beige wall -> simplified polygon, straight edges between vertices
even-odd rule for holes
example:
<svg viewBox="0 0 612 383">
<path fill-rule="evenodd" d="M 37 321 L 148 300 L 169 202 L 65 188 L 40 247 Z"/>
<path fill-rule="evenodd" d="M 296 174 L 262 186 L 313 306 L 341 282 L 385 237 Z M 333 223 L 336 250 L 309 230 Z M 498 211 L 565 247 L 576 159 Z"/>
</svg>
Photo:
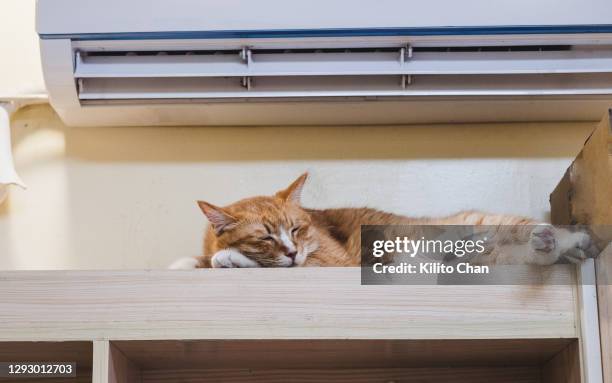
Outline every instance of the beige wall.
<svg viewBox="0 0 612 383">
<path fill-rule="evenodd" d="M 18 96 L 28 96 L 44 94 L 45 90 L 39 54 L 38 40 L 35 30 L 35 0 L 0 0 L 0 53 L 0 99 Z"/>
<path fill-rule="evenodd" d="M 65 128 L 48 106 L 34 106 L 21 111 L 13 120 L 16 165 L 30 189 L 23 191 L 13 189 L 9 201 L 0 210 L 0 269 L 123 268 L 163 268 L 175 258 L 198 254 L 205 220 L 194 202 L 199 198 L 222 205 L 249 195 L 271 193 L 287 184 L 303 171 L 311 171 L 312 177 L 305 191 L 305 204 L 312 207 L 369 206 L 409 215 L 440 215 L 471 208 L 526 215 L 546 220 L 548 212 L 548 196 L 594 125 L 586 123 L 337 127 L 265 127 L 231 128 L 202 127 L 188 128 Z"/>
<path fill-rule="evenodd" d="M 0 269 L 125 268 L 163 268 L 175 258 L 198 254 L 205 220 L 194 203 L 198 198 L 222 205 L 249 195 L 272 192 L 284 186 L 303 171 L 310 170 L 312 177 L 305 191 L 305 204 L 312 207 L 369 206 L 410 215 L 440 215 L 470 208 L 527 215 L 546 220 L 548 212 L 548 196 L 595 124 L 587 123 L 455 125 L 431 126 L 193 128 L 65 128 L 48 106 L 35 106 L 23 110 L 13 118 L 16 165 L 29 189 L 25 191 L 13 189 L 9 201 L 0 207 Z M 0 50 L 12 53 L 0 59 L 0 98 L 26 96 L 44 92 L 34 25 L 34 0 L 3 0 L 0 15 Z"/>
</svg>

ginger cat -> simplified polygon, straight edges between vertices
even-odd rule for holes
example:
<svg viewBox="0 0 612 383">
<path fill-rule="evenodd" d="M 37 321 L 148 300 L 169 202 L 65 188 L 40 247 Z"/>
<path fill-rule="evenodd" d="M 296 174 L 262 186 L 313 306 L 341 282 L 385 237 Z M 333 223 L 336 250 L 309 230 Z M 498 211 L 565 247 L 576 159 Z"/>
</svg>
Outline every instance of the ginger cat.
<svg viewBox="0 0 612 383">
<path fill-rule="evenodd" d="M 576 262 L 586 257 L 587 251 L 591 246 L 590 237 L 585 233 L 560 229 L 522 217 L 491 214 L 474 211 L 468 211 L 442 218 L 412 218 L 367 208 L 347 208 L 316 210 L 302 207 L 300 203 L 301 195 L 308 173 L 302 175 L 287 188 L 271 196 L 261 196 L 244 199 L 222 208 L 203 201 L 197 203 L 210 222 L 205 234 L 203 255 L 197 258 L 181 259 L 174 263 L 170 268 L 210 268 L 320 266 L 361 266 L 361 248 L 360 225 L 489 225 L 495 228 L 493 235 L 498 237 L 497 244 L 486 252 L 486 259 L 476 260 L 476 263 L 498 264 L 526 264 L 551 265 L 562 258 Z M 514 250 L 502 251 L 509 244 L 515 245 Z"/>
</svg>

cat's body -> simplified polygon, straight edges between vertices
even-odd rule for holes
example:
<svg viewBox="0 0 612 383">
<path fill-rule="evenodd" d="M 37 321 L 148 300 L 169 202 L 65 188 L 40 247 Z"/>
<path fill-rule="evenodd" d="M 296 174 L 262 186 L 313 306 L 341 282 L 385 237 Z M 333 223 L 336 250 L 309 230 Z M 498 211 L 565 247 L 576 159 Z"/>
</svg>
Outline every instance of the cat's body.
<svg viewBox="0 0 612 383">
<path fill-rule="evenodd" d="M 441 218 L 412 218 L 367 208 L 347 208 L 318 210 L 302 208 L 299 202 L 306 175 L 303 175 L 286 189 L 277 193 L 273 196 L 248 198 L 222 208 L 203 202 L 198 202 L 211 224 L 205 233 L 203 255 L 195 260 L 178 262 L 174 268 L 211 267 L 279 267 L 302 266 L 357 266 L 361 264 L 361 225 L 400 225 L 414 227 L 411 237 L 420 238 L 419 225 L 482 225 L 490 228 L 489 236 L 497 238 L 495 244 L 489 247 L 481 259 L 472 260 L 477 263 L 496 264 L 533 264 L 544 265 L 556 263 L 562 256 L 575 261 L 582 259 L 591 244 L 588 235 L 555 228 L 549 225 L 540 225 L 535 221 L 522 217 L 482 213 L 477 211 L 468 211 Z"/>
</svg>

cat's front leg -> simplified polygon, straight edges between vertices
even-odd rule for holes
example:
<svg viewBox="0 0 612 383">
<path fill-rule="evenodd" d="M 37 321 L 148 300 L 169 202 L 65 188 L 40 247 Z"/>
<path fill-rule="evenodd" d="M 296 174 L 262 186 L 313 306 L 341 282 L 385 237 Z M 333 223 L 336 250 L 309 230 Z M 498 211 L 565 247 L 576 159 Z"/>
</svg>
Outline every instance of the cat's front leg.
<svg viewBox="0 0 612 383">
<path fill-rule="evenodd" d="M 261 267 L 258 263 L 242 254 L 236 249 L 229 248 L 218 251 L 214 254 L 211 260 L 211 264 L 213 268 L 252 268 Z"/>
</svg>

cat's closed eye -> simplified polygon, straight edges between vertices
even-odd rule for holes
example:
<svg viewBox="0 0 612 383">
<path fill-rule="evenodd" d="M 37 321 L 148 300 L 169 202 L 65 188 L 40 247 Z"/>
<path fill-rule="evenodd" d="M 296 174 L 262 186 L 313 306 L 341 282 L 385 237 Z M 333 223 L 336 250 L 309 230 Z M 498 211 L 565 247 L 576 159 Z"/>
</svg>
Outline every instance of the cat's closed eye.
<svg viewBox="0 0 612 383">
<path fill-rule="evenodd" d="M 302 228 L 300 226 L 296 226 L 291 229 L 291 234 L 294 235 Z"/>
<path fill-rule="evenodd" d="M 261 237 L 260 240 L 265 241 L 274 241 L 274 238 L 271 236 L 264 236 L 266 237 Z"/>
</svg>

